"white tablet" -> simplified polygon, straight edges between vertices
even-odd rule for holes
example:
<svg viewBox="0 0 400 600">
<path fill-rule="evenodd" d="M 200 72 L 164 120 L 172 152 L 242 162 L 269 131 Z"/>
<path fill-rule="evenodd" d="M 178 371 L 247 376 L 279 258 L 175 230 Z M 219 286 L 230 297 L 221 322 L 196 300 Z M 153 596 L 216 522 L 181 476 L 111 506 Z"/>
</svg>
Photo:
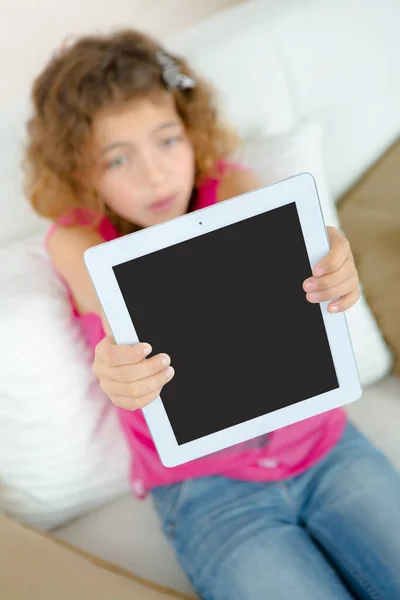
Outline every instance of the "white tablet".
<svg viewBox="0 0 400 600">
<path fill-rule="evenodd" d="M 170 355 L 176 376 L 163 388 L 160 396 L 143 410 L 162 463 L 172 467 L 231 446 L 353 401 L 360 397 L 361 389 L 345 316 L 327 312 L 327 304 L 310 304 L 301 285 L 312 273 L 311 269 L 330 249 L 313 176 L 300 174 L 273 185 L 234 198 L 92 248 L 85 253 L 85 261 L 116 342 L 120 344 L 151 343 L 154 354 L 164 352 Z"/>
</svg>

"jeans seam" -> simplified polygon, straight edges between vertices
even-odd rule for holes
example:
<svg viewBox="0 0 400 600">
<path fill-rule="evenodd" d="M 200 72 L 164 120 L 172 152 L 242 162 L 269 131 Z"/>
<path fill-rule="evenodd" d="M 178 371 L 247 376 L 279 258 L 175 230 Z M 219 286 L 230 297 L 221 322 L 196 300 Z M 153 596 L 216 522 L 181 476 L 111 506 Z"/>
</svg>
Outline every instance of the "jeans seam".
<svg viewBox="0 0 400 600">
<path fill-rule="evenodd" d="M 177 517 L 180 511 L 184 501 L 186 497 L 186 493 L 188 489 L 190 481 L 192 480 L 188 479 L 189 480 L 184 480 L 180 486 L 178 496 L 168 515 L 166 519 L 166 526 L 167 532 L 170 537 L 174 537 L 175 535 L 176 523 Z"/>
<path fill-rule="evenodd" d="M 349 574 L 351 574 L 364 591 L 368 593 L 373 600 L 385 600 L 367 580 L 363 576 L 358 570 L 359 569 L 353 567 L 344 554 L 340 552 L 341 558 L 338 562 L 340 567 L 344 568 Z M 320 544 L 323 541 L 322 547 L 338 550 L 324 534 L 325 533 L 318 532 L 318 537 L 316 537 L 314 532 L 305 524 L 305 528 L 311 537 L 315 537 Z M 333 557 L 333 553 L 331 552 L 329 557 Z"/>
<path fill-rule="evenodd" d="M 280 487 L 286 497 L 288 502 L 292 507 L 295 511 L 298 515 L 299 507 L 296 502 L 289 490 L 288 486 L 287 485 L 284 481 L 278 481 Z"/>
</svg>

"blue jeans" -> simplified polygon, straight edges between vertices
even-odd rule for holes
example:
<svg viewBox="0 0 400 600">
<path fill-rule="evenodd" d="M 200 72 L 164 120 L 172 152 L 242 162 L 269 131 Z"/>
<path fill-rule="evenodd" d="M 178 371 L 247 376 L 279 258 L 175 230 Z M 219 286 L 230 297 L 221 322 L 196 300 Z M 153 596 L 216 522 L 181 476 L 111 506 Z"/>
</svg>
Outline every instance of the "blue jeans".
<svg viewBox="0 0 400 600">
<path fill-rule="evenodd" d="M 385 457 L 353 425 L 348 424 L 340 443 L 320 462 L 303 474 L 289 480 L 271 483 L 257 483 L 232 480 L 221 477 L 210 477 L 157 488 L 153 492 L 155 505 L 184 570 L 203 600 L 346 600 L 353 599 L 400 600 L 400 477 Z"/>
</svg>

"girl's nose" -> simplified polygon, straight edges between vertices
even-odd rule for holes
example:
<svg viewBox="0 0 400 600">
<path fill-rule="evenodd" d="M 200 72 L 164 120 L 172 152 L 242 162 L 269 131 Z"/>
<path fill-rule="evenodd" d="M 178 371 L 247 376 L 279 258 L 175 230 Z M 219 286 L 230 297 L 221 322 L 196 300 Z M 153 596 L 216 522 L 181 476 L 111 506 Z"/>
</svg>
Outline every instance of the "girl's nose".
<svg viewBox="0 0 400 600">
<path fill-rule="evenodd" d="M 143 158 L 143 164 L 144 176 L 147 184 L 151 187 L 155 188 L 160 186 L 164 180 L 166 176 L 166 170 L 163 166 L 162 161 L 153 156 L 148 156 Z"/>
</svg>

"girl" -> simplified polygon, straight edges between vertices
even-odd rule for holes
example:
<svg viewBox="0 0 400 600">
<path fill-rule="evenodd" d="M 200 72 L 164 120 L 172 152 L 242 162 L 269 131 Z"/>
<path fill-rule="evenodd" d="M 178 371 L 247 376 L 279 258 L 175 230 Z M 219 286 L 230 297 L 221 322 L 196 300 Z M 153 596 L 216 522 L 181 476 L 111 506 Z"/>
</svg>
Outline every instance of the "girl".
<svg viewBox="0 0 400 600">
<path fill-rule="evenodd" d="M 132 451 L 132 490 L 139 498 L 151 493 L 166 532 L 199 596 L 207 600 L 348 600 L 352 598 L 391 600 L 400 599 L 400 479 L 384 456 L 346 420 L 343 410 L 335 410 L 290 426 L 255 440 L 172 469 L 162 467 L 140 409 L 156 398 L 174 374 L 169 355 L 161 354 L 149 358 L 151 345 L 118 346 L 114 343 L 82 260 L 82 253 L 92 246 L 260 187 L 253 173 L 227 161 L 235 147 L 236 138 L 219 120 L 209 86 L 195 75 L 186 62 L 165 52 L 158 43 L 133 31 L 123 31 L 109 36 L 85 37 L 60 50 L 35 81 L 33 90 L 34 114 L 29 123 L 30 140 L 27 152 L 27 183 L 30 201 L 37 212 L 54 220 L 47 240 L 50 257 L 67 287 L 73 312 L 95 353 L 94 369 L 103 389 L 118 408 L 121 425 Z M 331 251 L 314 270 L 314 276 L 303 284 L 309 302 L 331 301 L 330 311 L 344 311 L 359 298 L 357 274 L 348 242 L 336 229 L 329 229 Z M 243 347 L 232 350 L 238 364 Z"/>
</svg>

